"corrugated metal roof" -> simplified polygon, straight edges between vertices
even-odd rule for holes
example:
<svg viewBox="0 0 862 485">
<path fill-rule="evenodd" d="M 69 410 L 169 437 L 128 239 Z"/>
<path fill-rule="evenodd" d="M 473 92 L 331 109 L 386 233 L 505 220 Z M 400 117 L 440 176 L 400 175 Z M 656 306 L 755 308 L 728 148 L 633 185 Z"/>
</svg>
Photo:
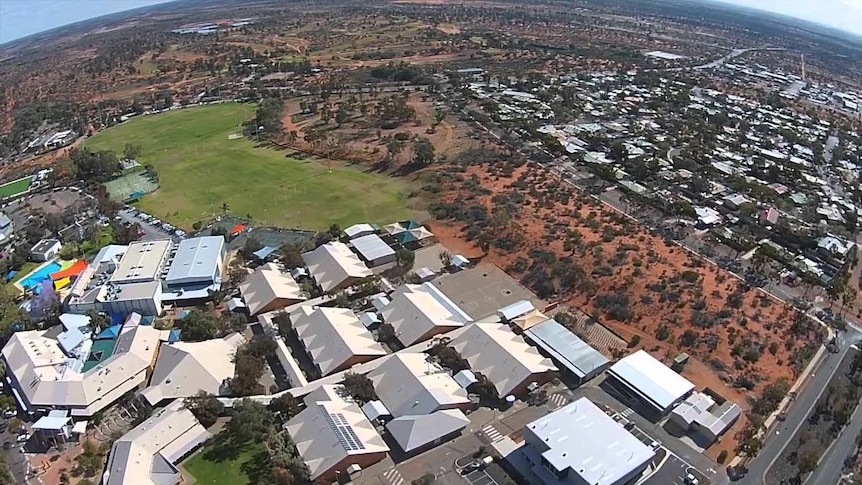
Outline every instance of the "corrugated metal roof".
<svg viewBox="0 0 862 485">
<path fill-rule="evenodd" d="M 554 320 L 550 319 L 527 330 L 525 334 L 529 339 L 552 356 L 557 361 L 580 378 L 584 378 L 608 364 L 609 360 L 582 340 L 569 330 Z"/>
<path fill-rule="evenodd" d="M 180 243 L 165 280 L 168 285 L 193 280 L 211 278 L 222 257 L 222 252 L 224 248 L 224 238 L 220 236 L 206 236 L 187 239 Z"/>
<path fill-rule="evenodd" d="M 394 255 L 395 251 L 378 236 L 375 234 L 371 234 L 353 239 L 351 243 L 354 249 L 367 261 L 373 261 L 383 257 Z"/>
</svg>

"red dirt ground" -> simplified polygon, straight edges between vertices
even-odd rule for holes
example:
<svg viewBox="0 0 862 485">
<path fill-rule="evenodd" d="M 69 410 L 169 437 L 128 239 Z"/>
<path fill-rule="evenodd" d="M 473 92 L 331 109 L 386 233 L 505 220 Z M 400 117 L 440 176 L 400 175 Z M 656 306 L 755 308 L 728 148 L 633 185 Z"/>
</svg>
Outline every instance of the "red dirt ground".
<svg viewBox="0 0 862 485">
<path fill-rule="evenodd" d="M 510 176 L 503 176 L 493 168 L 473 165 L 468 169 L 466 178 L 477 176 L 482 188 L 490 191 L 491 195 L 478 195 L 475 191 L 466 193 L 454 184 L 444 198 L 450 201 L 479 201 L 494 215 L 493 195 L 513 191 L 511 184 L 523 176 L 529 186 L 539 188 L 539 197 L 531 196 L 519 189 L 530 201 L 502 227 L 491 228 L 488 232 L 520 234 L 522 242 L 514 252 L 503 252 L 492 247 L 486 255 L 477 246 L 464 240 L 465 225 L 438 221 L 431 225 L 439 240 L 453 251 L 507 268 L 520 257 L 530 260 L 530 252 L 537 248 L 553 251 L 560 258 L 571 254 L 596 286 L 585 291 L 572 291 L 557 295 L 562 304 L 577 307 L 589 314 L 602 315 L 602 322 L 627 339 L 639 335 L 639 345 L 667 364 L 679 353 L 686 352 L 692 356 L 683 373 L 700 389 L 708 387 L 745 408 L 749 407 L 748 399 L 764 386 L 781 378 L 793 379 L 796 375 L 791 358 L 816 337 L 813 332 L 791 337 L 787 332 L 793 311 L 785 305 L 765 298 L 757 291 L 747 291 L 739 308 L 731 308 L 727 302 L 728 295 L 740 287 L 740 282 L 725 271 L 696 259 L 679 247 L 664 240 L 593 199 L 574 191 L 568 203 L 545 203 L 547 194 L 569 189 L 560 186 L 556 178 L 537 168 L 520 167 Z M 634 317 L 627 321 L 617 321 L 605 314 L 597 303 L 597 295 L 627 293 Z M 622 244 L 629 247 L 625 263 L 614 267 L 610 277 L 594 273 L 598 266 L 595 261 L 598 246 L 604 256 L 613 256 Z M 712 314 L 730 309 L 731 316 L 700 329 L 693 323 L 694 303 L 702 299 L 700 311 Z M 734 346 L 742 342 L 758 344 L 762 354 L 751 364 L 731 353 Z M 582 234 L 581 248 L 569 251 L 562 248 L 566 234 L 558 235 L 551 232 L 555 224 Z M 743 428 L 745 419 L 741 419 L 721 443 L 709 449 L 709 455 L 716 456 L 723 449 L 733 453 L 735 431 Z M 651 285 L 664 284 L 679 296 L 678 303 L 662 302 Z M 751 393 L 729 384 L 741 374 L 750 377 L 757 385 Z M 697 344 L 684 346 L 680 342 L 686 329 L 698 332 Z M 679 275 L 687 271 L 697 273 L 697 282 L 680 281 Z M 609 241 L 602 241 L 605 228 L 612 228 L 619 233 Z M 718 340 L 714 350 L 702 339 L 709 335 Z M 667 327 L 670 336 L 662 340 L 658 338 L 660 327 Z M 725 371 L 715 370 L 717 364 L 723 364 Z M 779 344 L 766 351 L 771 342 Z M 590 218 L 600 222 L 590 226 Z"/>
</svg>

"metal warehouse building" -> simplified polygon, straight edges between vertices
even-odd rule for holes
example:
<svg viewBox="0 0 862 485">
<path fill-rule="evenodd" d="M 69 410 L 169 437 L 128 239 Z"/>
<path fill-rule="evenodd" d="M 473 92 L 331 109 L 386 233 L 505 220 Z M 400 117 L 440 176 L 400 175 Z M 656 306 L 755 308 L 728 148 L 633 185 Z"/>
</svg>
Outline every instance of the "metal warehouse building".
<svg viewBox="0 0 862 485">
<path fill-rule="evenodd" d="M 695 387 L 692 383 L 643 350 L 639 351 L 622 359 L 611 367 L 608 372 L 611 383 L 624 393 L 642 402 L 661 416 L 665 415 L 674 407 L 691 394 Z"/>
<path fill-rule="evenodd" d="M 525 338 L 533 343 L 570 374 L 577 379 L 578 384 L 582 384 L 592 379 L 604 370 L 610 363 L 608 359 L 555 320 L 550 319 L 528 329 L 524 333 Z"/>
</svg>

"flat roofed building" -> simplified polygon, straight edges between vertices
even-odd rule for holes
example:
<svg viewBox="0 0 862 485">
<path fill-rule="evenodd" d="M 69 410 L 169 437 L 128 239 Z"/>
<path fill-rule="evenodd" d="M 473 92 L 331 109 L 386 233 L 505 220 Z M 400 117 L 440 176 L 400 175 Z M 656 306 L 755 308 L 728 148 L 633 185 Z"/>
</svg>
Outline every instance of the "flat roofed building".
<svg viewBox="0 0 862 485">
<path fill-rule="evenodd" d="M 411 353 L 399 352 L 385 358 L 384 362 L 366 375 L 374 384 L 378 398 L 382 401 L 393 417 L 398 417 L 408 415 L 427 414 L 444 409 L 465 408 L 472 404 L 466 391 L 443 368 L 424 353 Z"/>
<path fill-rule="evenodd" d="M 182 482 L 182 476 L 177 464 L 206 441 L 212 437 L 188 409 L 184 408 L 181 401 L 176 401 L 167 407 L 156 411 L 152 416 L 114 442 L 102 481 L 104 485 L 173 485 Z"/>
<path fill-rule="evenodd" d="M 141 393 L 153 407 L 165 400 L 190 397 L 202 390 L 217 397 L 229 394 L 228 380 L 235 376 L 235 365 L 233 359 L 237 348 L 245 341 L 240 333 L 233 333 L 222 338 L 198 342 L 186 342 L 162 343 L 160 349 L 157 361 L 150 380 L 150 386 Z"/>
<path fill-rule="evenodd" d="M 355 224 L 345 229 L 344 232 L 345 236 L 349 239 L 353 239 L 375 233 L 378 229 L 378 227 L 374 225 L 366 223 L 360 224 Z"/>
<path fill-rule="evenodd" d="M 167 240 L 135 242 L 130 244 L 110 278 L 110 282 L 120 284 L 132 283 L 159 280 L 168 255 L 172 247 L 171 241 Z"/>
<path fill-rule="evenodd" d="M 507 325 L 494 323 L 473 323 L 465 328 L 450 344 L 468 363 L 473 372 L 482 374 L 493 383 L 500 397 L 522 394 L 530 383 L 535 382 L 540 384 L 549 380 L 557 369 L 550 360 L 542 356 L 537 349 L 527 344 L 523 338 L 513 333 Z"/>
<path fill-rule="evenodd" d="M 367 263 L 370 268 L 396 261 L 396 254 L 394 250 L 376 234 L 369 234 L 353 239 L 350 244 L 361 258 L 361 259 Z"/>
<path fill-rule="evenodd" d="M 654 457 L 654 451 L 647 446 L 588 399 L 582 398 L 527 425 L 524 429 L 525 442 L 521 450 L 531 465 L 531 470 L 541 482 L 551 485 L 566 483 L 581 485 L 620 485 L 632 482 L 649 464 Z"/>
<path fill-rule="evenodd" d="M 242 296 L 251 315 L 274 311 L 306 300 L 307 298 L 291 274 L 282 271 L 277 263 L 267 263 L 257 268 L 239 287 Z"/>
<path fill-rule="evenodd" d="M 329 484 L 337 480 L 337 473 L 344 473 L 352 464 L 366 468 L 386 458 L 389 448 L 357 404 L 343 400 L 334 392 L 316 392 L 313 397 L 318 400 L 311 400 L 311 396 L 306 397 L 307 407 L 286 423 L 285 428 L 293 440 L 301 457 L 308 467 L 313 482 Z"/>
<path fill-rule="evenodd" d="M 83 368 L 88 360 L 104 358 L 104 350 L 95 350 L 89 345 L 81 349 L 80 355 L 68 356 L 63 353 L 57 340 L 46 336 L 53 330 L 15 332 L 1 352 L 6 365 L 6 372 L 11 382 L 15 399 L 25 412 L 52 409 L 68 409 L 73 416 L 88 417 L 107 407 L 126 393 L 145 383 L 161 337 L 161 331 L 147 326 L 126 326 L 121 329 L 118 337 L 110 350 L 112 354 L 84 373 Z"/>
<path fill-rule="evenodd" d="M 432 283 L 424 283 L 420 285 L 407 284 L 399 288 L 392 294 L 390 303 L 381 311 L 384 321 L 392 326 L 398 339 L 403 345 L 408 346 L 429 339 L 434 336 L 463 326 L 472 319 Z"/>
<path fill-rule="evenodd" d="M 62 247 L 62 245 L 60 241 L 56 239 L 43 239 L 32 247 L 29 254 L 31 260 L 37 262 L 45 262 L 52 258 L 59 252 Z"/>
<path fill-rule="evenodd" d="M 552 319 L 551 319 L 527 329 L 524 333 L 525 338 L 535 344 L 555 361 L 576 378 L 579 384 L 589 381 L 603 371 L 611 363 L 608 359 L 577 336 L 568 329 Z"/>
<path fill-rule="evenodd" d="M 318 367 L 322 375 L 326 375 L 350 368 L 354 365 L 372 360 L 387 353 L 350 309 L 321 307 L 302 306 L 289 314 L 293 329 L 312 360 Z"/>
<path fill-rule="evenodd" d="M 313 251 L 303 253 L 302 257 L 313 279 L 326 292 L 347 288 L 362 279 L 371 276 L 372 273 L 357 255 L 353 253 L 346 244 L 336 241 L 321 245 Z"/>
<path fill-rule="evenodd" d="M 167 287 L 176 287 L 186 285 L 202 285 L 221 284 L 224 268 L 224 260 L 226 255 L 225 242 L 223 236 L 206 236 L 186 239 L 180 242 L 165 279 Z"/>
<path fill-rule="evenodd" d="M 643 350 L 639 350 L 615 363 L 607 372 L 610 377 L 626 391 L 647 404 L 661 415 L 666 414 L 677 404 L 687 397 L 694 389 L 694 385 L 686 379 Z"/>
<path fill-rule="evenodd" d="M 146 316 L 159 316 L 163 310 L 161 281 L 147 281 L 118 285 L 106 285 L 99 288 L 94 303 L 95 309 L 106 313 L 127 315 L 134 312 Z"/>
</svg>

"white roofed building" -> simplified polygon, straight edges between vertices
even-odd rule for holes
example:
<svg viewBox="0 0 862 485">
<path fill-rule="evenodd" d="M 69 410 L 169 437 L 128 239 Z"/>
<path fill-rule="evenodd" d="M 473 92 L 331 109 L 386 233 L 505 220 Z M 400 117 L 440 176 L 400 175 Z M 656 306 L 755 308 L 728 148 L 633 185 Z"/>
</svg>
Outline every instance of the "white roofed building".
<svg viewBox="0 0 862 485">
<path fill-rule="evenodd" d="M 513 333 L 507 325 L 495 323 L 472 323 L 448 344 L 459 352 L 468 363 L 473 373 L 480 373 L 493 383 L 500 397 L 522 394 L 532 382 L 540 384 L 550 379 L 557 370 L 550 359 L 543 357 L 537 349 L 527 344 L 523 338 Z"/>
<path fill-rule="evenodd" d="M 126 393 L 145 383 L 159 345 L 162 332 L 149 326 L 131 325 L 122 327 L 108 358 L 104 358 L 103 351 L 91 352 L 93 342 L 88 339 L 76 346 L 74 353 L 64 354 L 57 339 L 49 337 L 54 330 L 15 332 L 1 351 L 16 402 L 23 412 L 34 412 L 52 409 L 69 410 L 73 417 L 88 417 L 107 407 Z M 88 360 L 101 359 L 97 364 L 88 368 Z"/>
<path fill-rule="evenodd" d="M 530 467 L 532 481 L 552 485 L 564 484 L 591 485 L 621 485 L 631 483 L 645 470 L 655 455 L 652 450 L 588 399 L 581 398 L 527 425 L 524 429 L 524 444 L 519 451 L 525 458 Z"/>
<path fill-rule="evenodd" d="M 346 244 L 335 241 L 320 246 L 314 250 L 301 255 L 313 279 L 326 292 L 347 288 L 362 279 L 373 275 L 372 273 L 360 259 Z"/>
<path fill-rule="evenodd" d="M 367 263 L 369 267 L 374 267 L 393 262 L 396 260 L 396 254 L 394 250 L 376 234 L 369 234 L 353 239 L 350 243 L 361 259 Z"/>
<path fill-rule="evenodd" d="M 308 467 L 313 483 L 327 484 L 335 482 L 339 473 L 345 473 L 351 465 L 357 465 L 365 469 L 385 458 L 390 449 L 357 404 L 346 401 L 338 396 L 334 386 L 322 386 L 319 390 L 307 396 L 305 400 L 307 407 L 301 412 L 286 423 L 285 428 L 293 440 L 300 455 Z"/>
<path fill-rule="evenodd" d="M 110 279 L 110 283 L 121 284 L 155 281 L 159 280 L 172 246 L 171 240 L 160 240 L 156 241 L 132 242 L 127 248 Z"/>
<path fill-rule="evenodd" d="M 224 271 L 224 260 L 226 256 L 225 239 L 221 236 L 204 236 L 186 239 L 180 242 L 165 278 L 165 283 L 168 288 L 176 288 L 185 286 L 204 287 L 215 285 L 221 285 Z"/>
<path fill-rule="evenodd" d="M 229 395 L 228 380 L 234 377 L 235 369 L 233 358 L 237 348 L 245 341 L 240 333 L 233 333 L 222 338 L 198 342 L 186 342 L 162 343 L 158 358 L 150 380 L 150 385 L 142 392 L 142 396 L 153 406 L 170 399 L 180 399 L 193 396 L 202 390 L 217 396 Z"/>
<path fill-rule="evenodd" d="M 386 354 L 386 352 L 369 331 L 350 309 L 321 307 L 302 306 L 290 313 L 290 320 L 294 331 L 304 346 L 309 356 L 324 376 L 350 368 L 354 365 L 372 360 Z"/>
<path fill-rule="evenodd" d="M 470 317 L 436 287 L 428 282 L 420 285 L 407 284 L 397 289 L 391 296 L 391 302 L 381 311 L 384 321 L 392 326 L 398 339 L 405 347 L 427 340 L 436 335 L 458 328 L 471 321 Z"/>
<path fill-rule="evenodd" d="M 291 274 L 282 271 L 277 263 L 267 263 L 257 268 L 239 287 L 240 291 L 249 311 L 252 316 L 281 309 L 308 299 Z"/>
<path fill-rule="evenodd" d="M 625 357 L 610 367 L 607 372 L 612 381 L 618 388 L 647 405 L 649 409 L 661 415 L 665 415 L 675 406 L 686 398 L 696 387 L 689 381 L 642 349 L 630 355 Z"/>
<path fill-rule="evenodd" d="M 211 437 L 190 411 L 184 408 L 181 401 L 176 401 L 167 407 L 156 411 L 151 417 L 124 435 L 113 443 L 105 473 L 101 482 L 105 485 L 173 485 L 182 482 L 182 476 L 177 464 Z"/>
<path fill-rule="evenodd" d="M 668 424 L 673 424 L 683 431 L 691 432 L 698 443 L 706 448 L 714 442 L 735 423 L 741 414 L 741 408 L 730 400 L 719 403 L 709 395 L 699 392 L 695 392 L 672 410 L 669 416 Z"/>
</svg>

